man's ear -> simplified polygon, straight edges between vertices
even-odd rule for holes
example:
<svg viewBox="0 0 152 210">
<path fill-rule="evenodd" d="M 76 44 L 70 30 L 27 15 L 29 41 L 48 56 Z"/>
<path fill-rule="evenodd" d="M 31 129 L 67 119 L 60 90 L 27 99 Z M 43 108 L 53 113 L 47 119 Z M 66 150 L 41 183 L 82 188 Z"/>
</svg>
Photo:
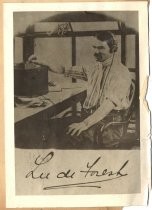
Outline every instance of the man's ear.
<svg viewBox="0 0 152 210">
<path fill-rule="evenodd" d="M 117 44 L 115 44 L 111 47 L 110 52 L 111 53 L 112 53 L 116 52 L 118 48 Z"/>
</svg>

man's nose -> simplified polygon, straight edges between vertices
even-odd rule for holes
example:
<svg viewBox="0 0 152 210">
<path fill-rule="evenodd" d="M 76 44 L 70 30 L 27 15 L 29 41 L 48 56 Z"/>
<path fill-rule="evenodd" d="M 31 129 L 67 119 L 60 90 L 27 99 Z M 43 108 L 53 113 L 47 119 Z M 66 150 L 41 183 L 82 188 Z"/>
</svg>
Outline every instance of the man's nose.
<svg viewBox="0 0 152 210">
<path fill-rule="evenodd" d="M 95 47 L 94 51 L 96 54 L 100 53 L 100 50 L 96 48 Z"/>
</svg>

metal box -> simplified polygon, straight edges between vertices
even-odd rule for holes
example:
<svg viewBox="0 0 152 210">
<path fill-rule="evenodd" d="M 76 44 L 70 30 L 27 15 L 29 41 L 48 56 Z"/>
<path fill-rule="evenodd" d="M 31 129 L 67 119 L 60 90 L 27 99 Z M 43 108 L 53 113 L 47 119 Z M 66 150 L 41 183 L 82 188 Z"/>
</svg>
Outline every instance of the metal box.
<svg viewBox="0 0 152 210">
<path fill-rule="evenodd" d="M 33 97 L 34 97 L 46 94 L 48 91 L 48 68 L 44 66 L 40 66 L 32 69 L 25 69 L 24 66 L 20 67 L 15 67 L 14 72 L 14 94 L 18 96 Z"/>
</svg>

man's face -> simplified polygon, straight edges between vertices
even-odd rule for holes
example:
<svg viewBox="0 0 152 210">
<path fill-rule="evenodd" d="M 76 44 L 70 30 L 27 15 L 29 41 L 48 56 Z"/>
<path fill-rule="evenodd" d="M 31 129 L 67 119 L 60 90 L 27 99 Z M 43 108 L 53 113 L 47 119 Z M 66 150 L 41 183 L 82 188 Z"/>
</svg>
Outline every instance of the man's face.
<svg viewBox="0 0 152 210">
<path fill-rule="evenodd" d="M 101 62 L 102 62 L 111 57 L 112 55 L 112 53 L 110 53 L 110 49 L 106 41 L 101 41 L 95 38 L 93 45 L 94 51 L 94 56 L 96 60 L 96 61 Z"/>
</svg>

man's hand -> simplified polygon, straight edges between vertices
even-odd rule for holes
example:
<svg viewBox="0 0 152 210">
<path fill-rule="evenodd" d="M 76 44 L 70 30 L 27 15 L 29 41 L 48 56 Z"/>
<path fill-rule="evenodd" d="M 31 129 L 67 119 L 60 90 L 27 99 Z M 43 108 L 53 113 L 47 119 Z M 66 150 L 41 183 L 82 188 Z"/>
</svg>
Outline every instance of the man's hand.
<svg viewBox="0 0 152 210">
<path fill-rule="evenodd" d="M 34 55 L 29 56 L 28 61 L 29 63 L 33 63 L 41 65 L 48 66 L 50 70 L 51 71 L 55 73 L 62 74 L 64 74 L 65 70 L 65 67 L 61 65 L 57 65 L 57 63 L 54 67 L 54 65 L 51 65 L 45 62 L 38 59 L 37 60 L 37 56 L 33 54 Z"/>
<path fill-rule="evenodd" d="M 73 123 L 70 125 L 69 125 L 67 133 L 68 134 L 72 135 L 71 136 L 75 135 L 79 136 L 81 132 L 88 129 L 87 125 L 83 122 L 79 122 L 81 123 Z"/>
<path fill-rule="evenodd" d="M 36 60 L 37 60 L 37 59 L 36 55 L 33 54 L 28 57 L 28 62 L 32 62 Z"/>
<path fill-rule="evenodd" d="M 29 63 L 33 63 L 41 65 L 43 65 L 47 66 L 47 64 L 40 60 L 38 60 L 37 56 L 34 54 L 33 54 L 28 57 L 28 61 Z"/>
</svg>

